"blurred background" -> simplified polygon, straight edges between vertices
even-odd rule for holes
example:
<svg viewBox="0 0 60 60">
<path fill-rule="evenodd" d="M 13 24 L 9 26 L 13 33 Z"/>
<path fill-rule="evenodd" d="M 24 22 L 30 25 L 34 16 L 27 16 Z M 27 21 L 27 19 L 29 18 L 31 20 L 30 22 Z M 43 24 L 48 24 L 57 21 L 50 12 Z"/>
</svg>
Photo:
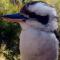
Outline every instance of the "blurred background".
<svg viewBox="0 0 60 60">
<path fill-rule="evenodd" d="M 6 21 L 3 21 L 3 19 L 2 18 L 0 18 L 0 60 L 20 60 L 20 57 L 19 57 L 20 56 L 20 52 L 19 52 L 19 35 L 21 31 L 21 27 L 19 26 L 19 24 L 16 23 L 12 23 L 12 22 L 6 22 Z M 47 2 L 48 4 L 50 4 L 56 8 L 59 17 L 60 17 L 60 0 L 0 0 L 0 15 L 3 15 L 3 14 L 16 13 L 19 12 L 20 10 L 24 6 L 24 4 L 26 4 L 27 2 L 30 2 L 30 1 L 44 1 Z M 59 35 L 60 36 L 60 21 L 58 21 L 58 26 L 59 26 L 59 28 L 57 32 L 58 32 Z M 60 20 L 60 18 L 57 19 Z M 60 60 L 60 58 L 59 59 Z M 60 38 L 60 37 L 59 38 Z M 59 39 L 60 40 L 60 39 Z M 60 56 L 59 57 L 60 57 Z"/>
</svg>

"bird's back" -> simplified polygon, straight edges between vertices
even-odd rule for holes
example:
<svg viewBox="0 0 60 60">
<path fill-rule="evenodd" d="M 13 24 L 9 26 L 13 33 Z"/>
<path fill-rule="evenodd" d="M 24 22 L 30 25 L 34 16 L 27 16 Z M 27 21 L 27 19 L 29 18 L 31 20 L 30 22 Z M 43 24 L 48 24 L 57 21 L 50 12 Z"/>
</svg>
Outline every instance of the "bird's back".
<svg viewBox="0 0 60 60">
<path fill-rule="evenodd" d="M 21 37 L 20 40 L 20 46 L 21 56 L 21 60 L 57 60 L 58 54 L 58 41 L 55 36 L 54 33 L 50 32 L 41 31 L 39 30 L 29 29 L 26 31 L 22 31 L 20 37 Z"/>
</svg>

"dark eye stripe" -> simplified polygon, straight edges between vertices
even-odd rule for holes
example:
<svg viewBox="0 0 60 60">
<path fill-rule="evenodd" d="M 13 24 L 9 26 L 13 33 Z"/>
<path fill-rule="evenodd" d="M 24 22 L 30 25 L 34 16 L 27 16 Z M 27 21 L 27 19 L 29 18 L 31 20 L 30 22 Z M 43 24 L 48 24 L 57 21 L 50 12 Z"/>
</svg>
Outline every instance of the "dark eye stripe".
<svg viewBox="0 0 60 60">
<path fill-rule="evenodd" d="M 29 16 L 31 18 L 38 19 L 36 20 L 43 24 L 47 24 L 49 19 L 49 15 L 44 16 L 38 15 L 33 12 L 31 12 L 24 7 L 21 11 L 21 13 L 25 14 Z"/>
</svg>

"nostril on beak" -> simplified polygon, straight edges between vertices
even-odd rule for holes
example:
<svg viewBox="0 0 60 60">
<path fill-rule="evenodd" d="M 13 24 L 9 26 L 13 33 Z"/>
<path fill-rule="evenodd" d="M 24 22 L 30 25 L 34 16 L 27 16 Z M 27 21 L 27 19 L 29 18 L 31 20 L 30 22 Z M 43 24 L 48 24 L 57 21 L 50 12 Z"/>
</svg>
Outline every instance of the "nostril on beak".
<svg viewBox="0 0 60 60">
<path fill-rule="evenodd" d="M 24 20 L 23 18 L 23 22 L 26 22 L 25 18 Z"/>
</svg>

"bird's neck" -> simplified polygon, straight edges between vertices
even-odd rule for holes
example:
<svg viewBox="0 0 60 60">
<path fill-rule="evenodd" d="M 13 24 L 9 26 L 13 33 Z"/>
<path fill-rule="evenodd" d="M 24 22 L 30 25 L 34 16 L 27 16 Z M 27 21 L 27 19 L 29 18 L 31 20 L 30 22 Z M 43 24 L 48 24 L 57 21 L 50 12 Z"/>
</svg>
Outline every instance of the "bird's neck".
<svg viewBox="0 0 60 60">
<path fill-rule="evenodd" d="M 50 32 L 52 32 L 50 29 L 44 26 L 39 27 L 41 28 L 34 27 L 28 24 L 26 24 L 23 22 L 24 23 L 20 23 L 21 27 L 22 27 L 22 31 L 32 30 L 39 31 Z"/>
<path fill-rule="evenodd" d="M 42 31 L 44 31 L 47 32 L 45 31 L 50 32 L 56 30 L 58 27 L 56 23 L 53 23 L 54 21 L 53 22 L 46 25 L 44 25 L 34 21 L 29 21 L 25 22 L 21 22 L 20 24 L 22 28 L 22 30 L 27 31 L 25 30 L 33 29 L 39 31 L 37 30 Z"/>
</svg>

